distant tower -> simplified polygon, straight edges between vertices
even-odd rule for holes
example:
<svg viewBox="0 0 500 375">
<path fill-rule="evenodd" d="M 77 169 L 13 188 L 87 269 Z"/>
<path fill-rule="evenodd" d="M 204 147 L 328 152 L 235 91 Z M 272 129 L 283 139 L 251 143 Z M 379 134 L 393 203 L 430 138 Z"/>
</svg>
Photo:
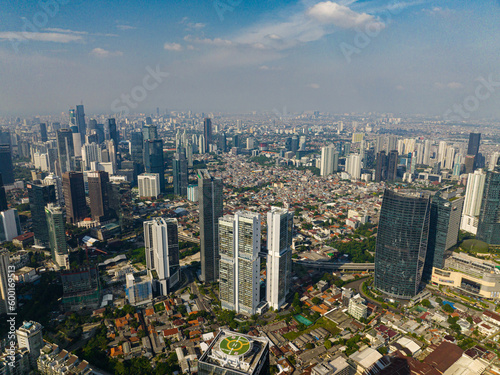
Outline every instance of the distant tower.
<svg viewBox="0 0 500 375">
<path fill-rule="evenodd" d="M 4 184 L 9 185 L 14 184 L 15 180 L 14 179 L 13 165 L 12 160 L 11 148 L 10 144 L 0 144 L 0 174 L 2 174 Z"/>
<path fill-rule="evenodd" d="M 33 230 L 35 237 L 35 244 L 40 246 L 47 247 L 49 246 L 49 236 L 47 228 L 47 221 L 45 213 L 45 206 L 50 203 L 56 203 L 56 198 L 55 187 L 52 185 L 42 185 L 41 181 L 37 180 L 29 184 L 27 184 L 30 207 L 33 224 Z"/>
<path fill-rule="evenodd" d="M 83 173 L 79 172 L 65 172 L 62 177 L 63 183 L 63 190 L 66 207 L 66 220 L 68 223 L 75 224 L 87 217 L 87 211 Z"/>
<path fill-rule="evenodd" d="M 57 131 L 57 137 L 58 157 L 60 168 L 59 166 L 60 171 L 59 176 L 66 172 L 74 170 L 74 164 L 73 160 L 74 154 L 73 134 L 71 130 L 67 129 L 61 129 Z"/>
<path fill-rule="evenodd" d="M 375 271 L 374 284 L 377 289 L 394 298 L 410 299 L 419 292 L 421 283 L 428 242 L 430 219 L 430 199 L 414 195 L 397 193 L 386 189 L 383 198 L 377 235 L 375 258 Z"/>
<path fill-rule="evenodd" d="M 176 153 L 173 162 L 173 176 L 174 190 L 174 194 L 181 196 L 187 196 L 188 174 L 188 162 L 183 151 Z"/>
<path fill-rule="evenodd" d="M 267 247 L 268 251 L 267 260 L 267 288 L 266 297 L 270 307 L 278 311 L 285 302 L 286 298 L 290 291 L 291 285 L 292 261 L 292 255 L 293 219 L 293 213 L 281 208 L 272 207 L 270 212 L 267 213 Z"/>
<path fill-rule="evenodd" d="M 471 233 L 477 234 L 478 222 L 485 183 L 486 179 L 486 175 L 481 168 L 468 175 L 467 184 L 460 229 L 464 230 Z"/>
<path fill-rule="evenodd" d="M 46 123 L 40 123 L 40 138 L 41 142 L 47 142 L 48 140 L 47 132 L 47 128 Z"/>
<path fill-rule="evenodd" d="M 65 223 L 62 208 L 51 203 L 45 207 L 45 211 L 47 222 L 50 246 L 52 259 L 59 267 L 69 269 L 68 253 L 65 230 Z"/>
<path fill-rule="evenodd" d="M 3 181 L 2 175 L 0 172 L 0 212 L 3 211 L 7 210 L 8 208 L 7 200 L 4 186 Z"/>
<path fill-rule="evenodd" d="M 500 166 L 498 163 L 494 170 L 487 171 L 484 187 L 480 212 L 479 216 L 477 233 L 476 238 L 491 245 L 500 245 Z"/>
<path fill-rule="evenodd" d="M 326 176 L 332 174 L 337 171 L 338 167 L 338 159 L 339 155 L 334 146 L 335 145 L 329 145 L 321 148 L 321 157 L 320 172 L 321 176 Z"/>
<path fill-rule="evenodd" d="M 80 135 L 81 139 L 81 143 L 84 143 L 85 139 L 86 131 L 86 127 L 84 110 L 84 106 L 82 105 L 77 105 L 76 108 L 76 125 L 78 128 L 78 132 Z"/>
<path fill-rule="evenodd" d="M 162 193 L 166 192 L 165 191 L 165 170 L 164 163 L 163 144 L 163 140 L 148 140 L 144 142 L 144 149 L 143 151 L 145 172 L 150 173 L 158 173 L 160 177 L 160 188 Z"/>
<path fill-rule="evenodd" d="M 209 144 L 211 144 L 213 140 L 212 125 L 211 119 L 209 118 L 205 118 L 204 121 L 204 131 L 205 149 L 206 151 L 209 150 Z"/>
<path fill-rule="evenodd" d="M 146 266 L 153 281 L 153 290 L 155 294 L 165 296 L 169 294 L 178 283 L 180 279 L 179 256 L 178 227 L 178 223 L 176 219 L 155 218 L 150 221 L 144 222 L 144 236 L 145 246 Z"/>
<path fill-rule="evenodd" d="M 88 188 L 90 204 L 91 214 L 93 220 L 101 221 L 105 221 L 109 219 L 110 215 L 108 191 L 109 176 L 107 172 L 103 171 L 98 171 L 94 172 L 88 172 L 87 176 L 88 178 Z"/>
<path fill-rule="evenodd" d="M 219 253 L 218 220 L 223 214 L 223 190 L 222 179 L 212 177 L 207 169 L 200 169 L 198 173 L 199 221 L 201 246 L 201 277 L 203 281 L 208 283 L 216 281 L 219 275 L 218 267 L 219 265 Z"/>
</svg>

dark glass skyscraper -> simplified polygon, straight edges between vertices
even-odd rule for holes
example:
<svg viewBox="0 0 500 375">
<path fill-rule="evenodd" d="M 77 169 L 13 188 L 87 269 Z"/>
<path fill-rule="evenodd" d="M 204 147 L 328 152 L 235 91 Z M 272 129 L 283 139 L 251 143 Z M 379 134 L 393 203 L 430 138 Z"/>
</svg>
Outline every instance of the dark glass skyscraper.
<svg viewBox="0 0 500 375">
<path fill-rule="evenodd" d="M 163 140 L 148 140 L 144 142 L 143 154 L 145 173 L 158 173 L 160 177 L 160 188 L 161 192 L 165 193 L 165 170 L 164 163 L 163 144 Z"/>
<path fill-rule="evenodd" d="M 489 244 L 494 245 L 500 245 L 500 165 L 496 164 L 493 171 L 487 171 L 479 217 L 478 228 L 476 238 Z"/>
<path fill-rule="evenodd" d="M 391 150 L 387 158 L 387 179 L 388 181 L 392 181 L 396 180 L 397 176 L 398 153 L 398 151 L 396 150 Z"/>
<path fill-rule="evenodd" d="M 376 182 L 380 182 L 386 180 L 387 174 L 387 158 L 386 153 L 385 151 L 381 151 L 377 154 L 376 165 L 375 176 L 375 180 Z"/>
<path fill-rule="evenodd" d="M 183 150 L 180 152 L 176 153 L 175 157 L 173 161 L 173 176 L 174 190 L 174 194 L 182 196 L 187 196 L 188 174 L 188 163 L 185 155 Z"/>
<path fill-rule="evenodd" d="M 82 105 L 77 105 L 76 108 L 76 124 L 78 128 L 78 133 L 79 133 L 81 137 L 82 145 L 85 141 L 86 129 L 85 117 L 84 110 L 84 106 Z"/>
<path fill-rule="evenodd" d="M 444 268 L 444 261 L 448 251 L 457 244 L 463 205 L 464 201 L 464 197 L 458 197 L 455 199 L 446 199 L 442 196 L 447 193 L 438 192 L 431 198 L 431 207 L 430 224 L 428 245 L 424 270 L 424 280 L 430 280 L 433 267 L 440 268 Z"/>
<path fill-rule="evenodd" d="M 3 178 L 3 182 L 6 186 L 14 183 L 13 163 L 12 162 L 11 148 L 10 144 L 0 144 L 0 172 Z"/>
<path fill-rule="evenodd" d="M 47 128 L 46 123 L 40 123 L 40 138 L 42 142 L 47 142 L 48 140 L 47 132 Z"/>
<path fill-rule="evenodd" d="M 106 130 L 105 128 L 106 139 L 114 140 L 113 141 L 115 147 L 115 150 L 118 150 L 119 139 L 119 135 L 117 129 L 116 122 L 114 118 L 109 118 L 111 119 L 106 120 Z"/>
<path fill-rule="evenodd" d="M 213 140 L 212 126 L 211 119 L 209 118 L 205 118 L 204 121 L 204 129 L 205 149 L 207 153 L 209 150 L 209 144 L 211 144 Z"/>
<path fill-rule="evenodd" d="M 157 131 L 157 127 L 153 125 L 144 125 L 142 129 L 143 135 L 143 139 L 144 141 L 151 140 L 156 140 L 158 137 Z"/>
<path fill-rule="evenodd" d="M 375 274 L 374 283 L 375 287 L 390 296 L 396 298 L 410 299 L 418 293 L 420 287 L 425 261 L 428 242 L 430 218 L 430 199 L 414 194 L 402 194 L 385 189 L 377 234 L 375 261 Z"/>
<path fill-rule="evenodd" d="M 0 172 L 0 212 L 3 211 L 7 210 L 8 208 L 6 196 L 5 188 L 4 188 L 2 175 Z"/>
<path fill-rule="evenodd" d="M 467 155 L 472 155 L 476 156 L 478 154 L 479 150 L 481 135 L 481 133 L 470 133 L 469 136 L 469 140 L 468 144 Z"/>
<path fill-rule="evenodd" d="M 71 129 L 61 129 L 57 131 L 57 136 L 58 156 L 60 175 L 66 172 L 74 170 L 74 161 L 73 163 L 74 152 L 73 137 Z"/>
<path fill-rule="evenodd" d="M 56 194 L 54 185 L 42 185 L 41 181 L 37 180 L 27 185 L 28 193 L 30 204 L 30 208 L 33 226 L 33 230 L 35 237 L 35 244 L 40 246 L 49 247 L 49 236 L 46 216 L 45 211 L 45 206 L 50 203 L 57 203 Z"/>
<path fill-rule="evenodd" d="M 102 221 L 109 219 L 110 214 L 109 209 L 109 203 L 108 190 L 109 176 L 107 172 L 103 171 L 98 171 L 96 172 L 90 172 L 87 174 L 88 180 L 88 187 L 90 203 L 91 215 L 93 220 Z"/>
<path fill-rule="evenodd" d="M 143 164 L 144 166 L 143 155 L 143 133 L 141 132 L 133 132 L 132 134 L 131 132 L 130 149 L 130 153 L 132 161 L 133 161 L 141 166 L 140 169 L 142 174 Z"/>
<path fill-rule="evenodd" d="M 201 276 L 202 280 L 209 283 L 217 280 L 219 272 L 219 249 L 218 226 L 218 220 L 223 214 L 223 187 L 221 178 L 213 178 L 207 170 L 201 169 L 198 172 L 199 222 L 200 229 L 201 251 Z"/>
<path fill-rule="evenodd" d="M 87 209 L 85 195 L 85 189 L 83 177 L 83 173 L 79 172 L 65 172 L 62 177 L 63 183 L 63 192 L 65 200 L 66 210 L 66 222 L 74 224 L 81 221 L 87 217 Z"/>
</svg>

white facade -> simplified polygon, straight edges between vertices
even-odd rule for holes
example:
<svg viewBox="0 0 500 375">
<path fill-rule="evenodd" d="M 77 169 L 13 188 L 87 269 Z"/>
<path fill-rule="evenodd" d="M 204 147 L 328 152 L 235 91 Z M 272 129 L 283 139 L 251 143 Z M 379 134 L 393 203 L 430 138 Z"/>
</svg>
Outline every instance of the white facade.
<svg viewBox="0 0 500 375">
<path fill-rule="evenodd" d="M 357 179 L 359 180 L 361 176 L 361 159 L 359 154 L 350 154 L 346 161 L 346 172 L 350 175 L 352 179 Z"/>
<path fill-rule="evenodd" d="M 160 193 L 160 177 L 158 173 L 144 173 L 138 176 L 139 197 L 152 197 L 157 198 Z"/>
<path fill-rule="evenodd" d="M 16 209 L 11 209 L 4 211 L 0 212 L 0 242 L 6 241 L 10 241 L 21 234 L 21 230 L 19 218 L 18 213 Z"/>
<path fill-rule="evenodd" d="M 99 146 L 95 143 L 89 143 L 91 144 L 86 144 L 81 147 L 81 151 L 83 167 L 84 170 L 91 170 L 91 163 L 94 162 L 101 162 L 101 150 Z"/>
<path fill-rule="evenodd" d="M 473 173 L 469 173 L 467 183 L 465 199 L 462 214 L 460 229 L 464 230 L 471 233 L 476 234 L 478 225 L 478 218 L 480 211 L 486 176 L 482 169 L 478 169 Z"/>
<path fill-rule="evenodd" d="M 196 185 L 189 185 L 187 189 L 187 199 L 190 201 L 194 202 L 198 202 L 198 186 Z"/>
<path fill-rule="evenodd" d="M 358 294 L 350 299 L 349 301 L 348 312 L 351 316 L 358 320 L 363 319 L 367 317 L 367 308 L 366 301 Z"/>
<path fill-rule="evenodd" d="M 261 243 L 261 231 L 260 214 L 244 211 L 237 211 L 234 216 L 227 215 L 219 219 L 219 249 L 220 255 L 219 274 L 221 307 L 250 315 L 256 314 L 260 299 L 260 264 L 258 255 Z"/>
<path fill-rule="evenodd" d="M 321 159 L 320 172 L 321 176 L 326 176 L 331 174 L 337 171 L 338 167 L 338 160 L 339 154 L 336 150 L 334 145 L 330 145 L 325 147 L 322 147 L 321 152 Z"/>
<path fill-rule="evenodd" d="M 431 141 L 429 140 L 425 140 L 424 145 L 424 149 L 423 164 L 426 165 L 430 165 L 430 159 L 431 145 Z"/>
<path fill-rule="evenodd" d="M 273 207 L 267 215 L 267 247 L 268 251 L 267 260 L 267 289 L 266 294 L 268 305 L 277 311 L 284 304 L 289 293 L 291 285 L 292 259 L 292 249 L 291 251 L 293 232 L 293 213 L 281 208 Z"/>
<path fill-rule="evenodd" d="M 144 234 L 145 246 L 146 266 L 149 274 L 153 276 L 153 290 L 158 294 L 166 296 L 170 291 L 179 281 L 179 254 L 178 231 L 178 223 L 176 219 L 168 218 L 154 218 L 153 220 L 144 222 Z"/>
<path fill-rule="evenodd" d="M 25 321 L 21 327 L 16 330 L 17 339 L 19 348 L 24 348 L 28 349 L 30 357 L 30 361 L 34 367 L 36 365 L 36 361 L 40 354 L 40 349 L 42 349 L 44 345 L 42 333 L 42 326 L 40 323 L 32 321 Z"/>
</svg>

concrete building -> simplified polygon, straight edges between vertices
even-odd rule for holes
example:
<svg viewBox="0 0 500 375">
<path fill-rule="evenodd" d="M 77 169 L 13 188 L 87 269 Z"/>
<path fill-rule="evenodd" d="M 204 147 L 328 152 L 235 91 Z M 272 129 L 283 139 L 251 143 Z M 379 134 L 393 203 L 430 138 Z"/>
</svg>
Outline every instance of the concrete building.
<svg viewBox="0 0 500 375">
<path fill-rule="evenodd" d="M 0 243 L 6 241 L 12 241 L 16 237 L 18 237 L 21 233 L 21 229 L 19 217 L 17 209 L 8 209 L 8 210 L 0 212 Z"/>
<path fill-rule="evenodd" d="M 43 337 L 42 332 L 42 326 L 40 323 L 32 321 L 24 321 L 22 326 L 16 330 L 16 334 L 19 348 L 25 348 L 29 351 L 30 363 L 33 368 L 36 368 L 36 361 L 40 355 L 40 351 L 44 345 Z"/>
<path fill-rule="evenodd" d="M 366 300 L 363 298 L 358 294 L 349 300 L 348 313 L 357 320 L 364 319 L 367 317 L 367 309 Z"/>
<path fill-rule="evenodd" d="M 244 211 L 237 211 L 234 216 L 227 215 L 219 219 L 220 262 L 219 269 L 220 295 L 222 308 L 250 315 L 256 314 L 260 299 L 260 263 L 258 254 L 260 250 L 261 234 L 260 214 Z"/>
<path fill-rule="evenodd" d="M 267 247 L 268 251 L 267 260 L 267 287 L 266 298 L 269 306 L 278 311 L 285 302 L 286 298 L 289 293 L 291 285 L 292 262 L 291 258 L 292 254 L 291 250 L 293 233 L 293 213 L 281 208 L 273 207 L 267 215 Z"/>
<path fill-rule="evenodd" d="M 145 304 L 151 304 L 153 296 L 152 289 L 152 279 L 148 276 L 136 276 L 132 273 L 126 274 L 126 295 L 127 299 L 132 306 L 137 306 Z"/>
<path fill-rule="evenodd" d="M 69 269 L 69 259 L 66 238 L 64 217 L 62 208 L 51 203 L 46 206 L 45 211 L 47 222 L 47 227 L 49 235 L 49 243 L 53 262 L 59 266 L 59 267 Z"/>
<path fill-rule="evenodd" d="M 155 173 L 144 173 L 140 175 L 139 174 L 138 179 L 139 197 L 144 198 L 156 198 L 161 194 L 160 187 L 160 181 L 159 174 Z"/>
<path fill-rule="evenodd" d="M 321 153 L 320 176 L 326 176 L 332 174 L 338 170 L 338 162 L 339 154 L 336 150 L 335 145 L 329 145 L 321 148 Z"/>
<path fill-rule="evenodd" d="M 157 295 L 167 296 L 171 291 L 179 282 L 180 278 L 179 256 L 178 223 L 176 219 L 166 218 L 155 218 L 150 221 L 144 222 L 144 236 L 145 246 L 146 266 L 152 281 L 153 292 Z"/>
<path fill-rule="evenodd" d="M 483 193 L 486 179 L 486 175 L 481 168 L 469 174 L 468 175 L 465 199 L 463 208 L 460 229 L 477 235 L 477 229 Z"/>
</svg>

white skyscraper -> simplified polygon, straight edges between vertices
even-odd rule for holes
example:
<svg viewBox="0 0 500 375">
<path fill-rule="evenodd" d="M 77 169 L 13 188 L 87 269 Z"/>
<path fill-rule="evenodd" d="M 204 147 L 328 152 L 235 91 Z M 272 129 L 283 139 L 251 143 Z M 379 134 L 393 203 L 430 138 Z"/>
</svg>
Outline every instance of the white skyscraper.
<svg viewBox="0 0 500 375">
<path fill-rule="evenodd" d="M 204 135 L 200 135 L 199 140 L 199 145 L 198 149 L 200 154 L 202 154 L 206 153 L 207 149 L 206 151 L 205 139 Z"/>
<path fill-rule="evenodd" d="M 332 174 L 337 171 L 338 167 L 338 159 L 339 155 L 336 150 L 334 145 L 329 145 L 321 148 L 321 157 L 320 172 L 321 176 L 326 176 Z"/>
<path fill-rule="evenodd" d="M 0 243 L 6 241 L 10 241 L 21 234 L 21 230 L 20 221 L 17 209 L 12 208 L 5 211 L 0 212 Z"/>
<path fill-rule="evenodd" d="M 139 197 L 147 197 L 151 198 L 152 197 L 157 198 L 160 193 L 160 178 L 158 173 L 144 173 L 140 175 L 139 174 L 138 179 Z"/>
<path fill-rule="evenodd" d="M 438 157 L 437 161 L 441 163 L 441 168 L 445 167 L 444 166 L 444 162 L 446 157 L 447 143 L 444 141 L 440 141 L 439 144 L 438 153 Z"/>
<path fill-rule="evenodd" d="M 476 234 L 478 225 L 478 217 L 480 212 L 482 199 L 486 176 L 482 169 L 478 169 L 473 173 L 469 173 L 467 183 L 465 199 L 462 214 L 460 229 L 464 230 L 471 233 Z"/>
<path fill-rule="evenodd" d="M 144 222 L 144 235 L 145 247 L 146 265 L 148 272 L 152 279 L 153 291 L 158 295 L 166 296 L 179 281 L 180 276 L 179 263 L 178 222 L 176 219 L 168 218 L 155 218 L 150 221 Z"/>
<path fill-rule="evenodd" d="M 417 163 L 418 165 L 422 165 L 424 162 L 424 145 L 423 143 L 419 143 L 417 144 L 416 145 L 417 159 Z"/>
<path fill-rule="evenodd" d="M 248 139 L 247 137 L 246 144 L 246 148 L 250 150 L 255 148 L 255 139 L 253 137 L 249 137 Z"/>
<path fill-rule="evenodd" d="M 424 151 L 423 164 L 426 165 L 430 165 L 430 159 L 431 145 L 431 141 L 429 140 L 425 140 L 424 145 Z"/>
<path fill-rule="evenodd" d="M 22 326 L 16 330 L 16 334 L 19 348 L 25 348 L 29 350 L 30 361 L 31 365 L 36 367 L 36 360 L 40 355 L 40 350 L 43 348 L 44 344 L 42 332 L 42 326 L 40 323 L 32 321 L 24 321 Z"/>
<path fill-rule="evenodd" d="M 290 290 L 291 283 L 292 261 L 292 252 L 291 248 L 293 233 L 293 213 L 281 208 L 273 207 L 267 215 L 267 247 L 268 251 L 267 262 L 267 289 L 266 296 L 270 307 L 277 310 L 283 305 Z"/>
<path fill-rule="evenodd" d="M 500 152 L 495 152 L 491 155 L 490 160 L 488 166 L 488 170 L 493 171 L 495 167 L 497 164 L 498 160 L 500 156 Z"/>
<path fill-rule="evenodd" d="M 237 211 L 234 216 L 226 215 L 219 219 L 219 251 L 220 255 L 219 274 L 221 307 L 250 315 L 255 314 L 260 300 L 260 264 L 258 255 L 261 243 L 261 231 L 260 214 L 244 211 Z"/>
<path fill-rule="evenodd" d="M 81 147 L 81 152 L 83 168 L 85 170 L 91 170 L 91 163 L 94 162 L 101 162 L 101 149 L 98 144 L 94 143 L 89 143 L 91 144 L 86 144 Z"/>
<path fill-rule="evenodd" d="M 444 163 L 444 167 L 442 164 L 441 167 L 443 168 L 452 170 L 454 165 L 455 156 L 456 150 L 453 146 L 448 146 L 446 151 L 446 155 Z"/>
<path fill-rule="evenodd" d="M 346 160 L 346 172 L 350 175 L 352 179 L 357 179 L 359 180 L 361 176 L 361 159 L 359 154 L 351 154 Z"/>
</svg>

